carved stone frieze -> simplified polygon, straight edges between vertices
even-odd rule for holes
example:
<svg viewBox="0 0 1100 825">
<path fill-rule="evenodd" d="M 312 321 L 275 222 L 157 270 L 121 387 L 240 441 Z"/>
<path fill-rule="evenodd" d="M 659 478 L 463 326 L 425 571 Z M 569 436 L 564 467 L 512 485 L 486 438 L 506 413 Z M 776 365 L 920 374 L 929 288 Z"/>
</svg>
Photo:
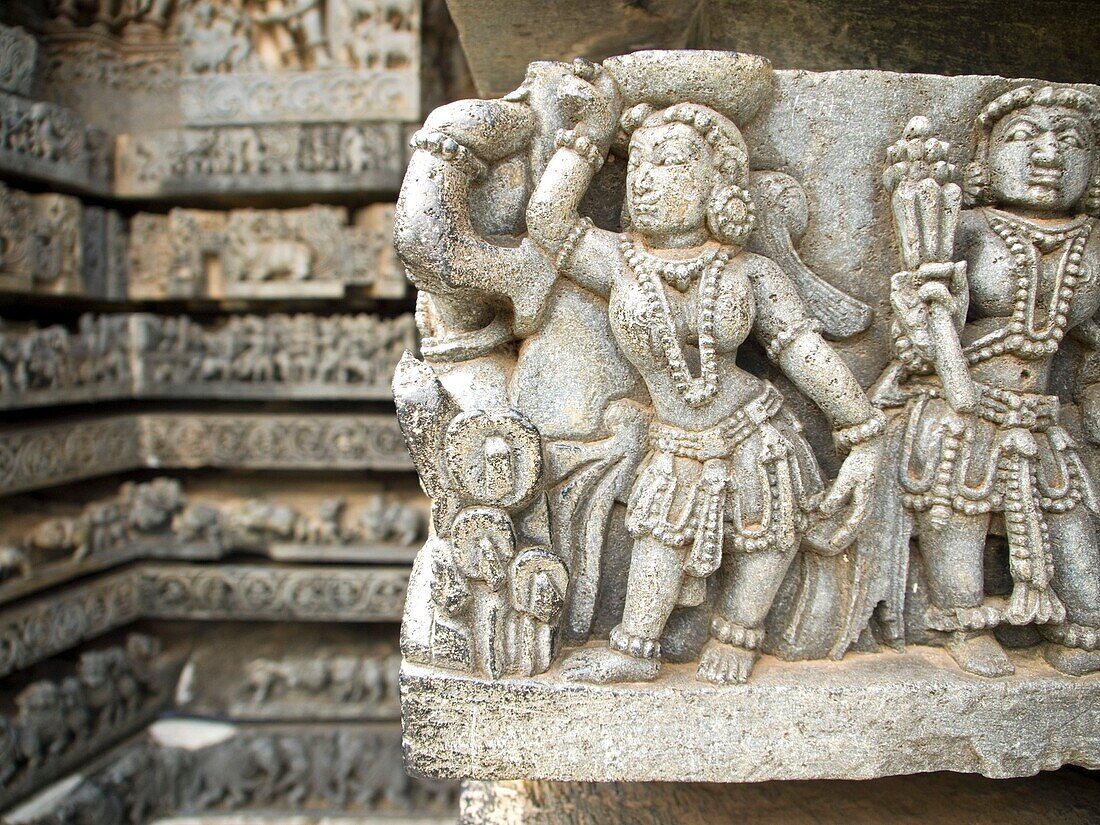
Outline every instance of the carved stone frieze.
<svg viewBox="0 0 1100 825">
<path fill-rule="evenodd" d="M 180 718 L 158 722 L 146 734 L 115 750 L 105 762 L 45 806 L 29 806 L 13 814 L 19 825 L 72 825 L 88 822 L 140 825 L 167 817 L 260 812 L 307 816 L 344 811 L 363 822 L 366 815 L 410 821 L 453 815 L 457 805 L 458 783 L 409 778 L 401 767 L 400 731 L 393 725 L 372 725 L 340 730 L 331 725 L 295 726 L 227 725 Z"/>
<path fill-rule="evenodd" d="M 73 674 L 62 677 L 41 679 L 25 685 L 15 696 L 15 715 L 0 718 L 0 807 L 5 807 L 12 801 L 75 768 L 112 743 L 150 722 L 169 700 L 177 669 L 161 659 L 160 643 L 149 635 L 131 634 L 123 645 L 83 651 Z"/>
<path fill-rule="evenodd" d="M 126 222 L 117 210 L 83 203 L 75 197 L 53 193 L 31 194 L 0 184 L 0 289 L 6 292 L 75 296 L 98 299 L 125 299 L 127 229 Z"/>
<path fill-rule="evenodd" d="M 88 418 L 37 426 L 11 427 L 0 435 L 0 492 L 9 493 L 144 467 L 211 467 L 273 469 L 403 469 L 409 467 L 399 429 L 391 417 L 379 414 L 352 416 L 333 414 L 301 415 L 147 413 Z"/>
<path fill-rule="evenodd" d="M 178 196 L 228 194 L 261 194 L 273 192 L 311 192 L 351 193 L 392 192 L 399 187 L 406 161 L 406 128 L 400 123 L 347 122 L 335 123 L 218 127 L 125 134 L 118 137 L 116 161 L 115 194 L 125 197 Z"/>
<path fill-rule="evenodd" d="M 206 2 L 187 4 L 179 18 L 179 40 L 184 66 L 180 104 L 185 123 L 193 126 L 370 119 L 415 121 L 419 116 L 419 58 L 420 48 L 419 3 L 402 0 L 324 0 L 287 9 L 272 10 L 259 3 L 235 5 Z"/>
<path fill-rule="evenodd" d="M 108 574 L 93 581 L 77 585 L 41 598 L 21 602 L 17 605 L 0 608 L 0 677 L 24 668 L 69 648 L 137 620 L 143 613 L 142 595 L 132 569 Z"/>
<path fill-rule="evenodd" d="M 401 297 L 406 289 L 402 271 L 392 252 L 392 206 L 383 204 L 361 209 L 350 226 L 345 208 L 320 206 L 283 210 L 235 210 L 226 212 L 174 209 L 167 216 L 140 214 L 133 219 L 130 252 L 129 296 L 133 299 L 187 298 L 236 298 L 259 299 L 341 298 L 349 288 L 364 291 L 374 297 Z"/>
<path fill-rule="evenodd" d="M 214 566 L 192 567 L 162 563 L 148 563 L 141 566 L 136 575 L 147 618 L 167 619 L 297 620 L 308 621 L 387 621 L 401 615 L 409 572 L 403 568 L 344 568 L 325 566 L 282 568 L 255 566 Z"/>
<path fill-rule="evenodd" d="M 353 506 L 343 496 L 329 496 L 308 509 L 270 498 L 188 497 L 179 481 L 164 477 L 147 482 L 123 484 L 116 497 L 90 502 L 74 515 L 53 515 L 28 523 L 22 535 L 7 535 L 8 546 L 0 546 L 0 602 L 8 601 L 74 577 L 141 558 L 214 560 L 235 552 L 263 555 L 277 561 L 336 561 L 373 563 L 411 560 L 410 548 L 423 537 L 425 520 L 420 507 L 377 492 L 358 499 Z M 17 503 L 8 516 L 15 517 L 21 507 Z"/>
<path fill-rule="evenodd" d="M 177 711 L 209 718 L 228 718 L 236 721 L 285 720 L 340 720 L 358 723 L 373 720 L 395 720 L 399 717 L 398 694 L 399 655 L 395 636 L 385 631 L 366 637 L 361 629 L 349 626 L 325 624 L 296 626 L 291 633 L 286 626 L 261 624 L 236 625 L 232 634 L 221 633 L 214 627 L 205 628 L 185 666 L 177 699 Z"/>
<path fill-rule="evenodd" d="M 1095 715 L 1079 723 L 1100 671 L 1100 550 L 1094 445 L 1100 442 L 1100 231 L 1100 90 L 1097 86 L 870 72 L 775 72 L 764 58 L 728 51 L 634 52 L 595 63 L 532 63 L 521 86 L 501 99 L 457 101 L 434 111 L 417 134 L 395 215 L 395 247 L 417 289 L 422 359 L 403 358 L 393 379 L 398 418 L 432 509 L 432 531 L 414 564 L 402 633 L 405 742 L 414 767 L 442 775 L 601 781 L 735 781 L 953 769 L 1014 776 L 1063 763 L 1098 766 Z M 716 759 L 726 729 L 745 726 L 745 689 L 692 688 L 691 681 L 761 690 L 749 704 L 780 714 L 747 722 L 754 735 L 791 729 L 784 712 L 820 721 L 802 753 L 788 741 L 738 742 Z M 867 690 L 897 711 L 906 731 L 858 717 Z M 799 704 L 785 680 L 845 701 Z M 567 684 L 654 683 L 650 688 L 570 688 Z M 563 725 L 596 718 L 590 730 L 561 733 Z M 502 730 L 502 720 L 536 721 L 534 728 Z"/>
<path fill-rule="evenodd" d="M 4 25 L 0 25 L 0 90 L 29 98 L 33 82 L 39 44 L 33 36 L 21 28 Z"/>
<path fill-rule="evenodd" d="M 113 139 L 103 130 L 89 126 L 71 111 L 46 101 L 33 101 L 0 91 L 0 172 L 34 178 L 66 188 L 96 193 L 107 193 L 111 184 L 114 144 Z"/>
<path fill-rule="evenodd" d="M 0 678 L 77 645 L 143 618 L 190 620 L 200 619 L 333 621 L 338 622 L 393 622 L 401 616 L 408 579 L 407 567 L 322 565 L 289 567 L 230 565 L 190 565 L 181 563 L 143 562 L 121 570 L 109 572 L 93 580 L 46 592 L 10 605 L 0 606 Z"/>
<path fill-rule="evenodd" d="M 219 325 L 203 325 L 184 316 L 159 316 L 148 314 L 87 315 L 81 317 L 75 331 L 60 325 L 41 328 L 0 327 L 0 409 L 126 398 L 272 398 L 282 391 L 297 398 L 382 399 L 390 397 L 389 378 L 402 353 L 416 348 L 415 327 L 410 314 L 384 320 L 373 315 L 335 316 L 294 315 L 232 316 Z"/>
</svg>

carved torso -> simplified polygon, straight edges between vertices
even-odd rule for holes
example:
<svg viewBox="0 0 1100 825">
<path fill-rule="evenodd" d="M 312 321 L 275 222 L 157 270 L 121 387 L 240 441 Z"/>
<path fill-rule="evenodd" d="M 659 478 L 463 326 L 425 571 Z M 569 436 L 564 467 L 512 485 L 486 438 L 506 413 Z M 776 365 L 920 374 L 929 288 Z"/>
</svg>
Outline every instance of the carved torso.
<svg viewBox="0 0 1100 825">
<path fill-rule="evenodd" d="M 745 267 L 756 256 L 742 252 L 727 263 L 718 277 L 713 319 L 713 334 L 719 372 L 724 378 L 715 397 L 705 406 L 693 408 L 680 399 L 655 328 L 656 320 L 649 295 L 637 276 L 621 259 L 617 261 L 609 302 L 610 325 L 620 350 L 646 381 L 659 418 L 697 428 L 708 427 L 725 418 L 759 392 L 762 381 L 736 367 L 735 360 L 738 349 L 751 332 L 756 315 L 752 285 Z M 698 376 L 700 368 L 697 348 L 700 330 L 701 280 L 696 278 L 682 291 L 666 283 L 661 284 L 674 326 L 676 343 L 684 353 L 692 376 Z"/>
<path fill-rule="evenodd" d="M 1049 329 L 1050 349 L 1064 334 L 1092 317 L 1100 306 L 1100 233 L 1090 229 L 1096 222 L 1084 216 L 1041 222 L 1026 221 L 1006 212 L 990 208 L 980 208 L 964 213 L 960 220 L 959 237 L 961 252 L 967 261 L 970 292 L 968 322 L 962 334 L 963 345 L 970 345 L 995 331 L 1009 328 L 1018 313 L 1017 293 L 1025 283 L 1030 317 L 1024 324 L 1035 330 Z M 995 382 L 1019 391 L 1046 392 L 1053 352 L 1027 352 L 1011 345 L 1008 352 L 984 359 L 973 365 L 974 379 L 984 382 Z M 1024 258 L 1035 265 L 1022 266 L 1004 238 L 994 226 L 1020 228 L 1013 235 L 1023 238 L 1028 227 L 1041 227 L 1049 238 L 1038 245 L 1025 240 Z M 1075 283 L 1066 280 L 1066 267 L 1070 260 L 1073 238 L 1088 233 L 1082 252 Z M 1060 299 L 1068 302 L 1064 325 L 1058 321 Z M 1054 332 L 1054 327 L 1062 327 L 1062 332 Z"/>
</svg>

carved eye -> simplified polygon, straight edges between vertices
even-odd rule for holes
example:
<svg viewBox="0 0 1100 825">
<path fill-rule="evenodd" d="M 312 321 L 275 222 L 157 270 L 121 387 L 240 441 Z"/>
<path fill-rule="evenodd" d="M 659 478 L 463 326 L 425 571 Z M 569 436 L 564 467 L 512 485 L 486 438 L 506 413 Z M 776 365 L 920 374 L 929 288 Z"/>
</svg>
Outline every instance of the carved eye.
<svg viewBox="0 0 1100 825">
<path fill-rule="evenodd" d="M 1058 142 L 1063 146 L 1070 148 L 1084 148 L 1084 142 L 1079 133 L 1075 130 L 1068 130 L 1058 134 Z"/>
<path fill-rule="evenodd" d="M 1019 141 L 1031 139 L 1035 136 L 1035 129 L 1031 124 L 1025 123 L 1019 123 L 1008 131 L 1006 135 L 1006 140 L 1011 141 Z"/>
</svg>

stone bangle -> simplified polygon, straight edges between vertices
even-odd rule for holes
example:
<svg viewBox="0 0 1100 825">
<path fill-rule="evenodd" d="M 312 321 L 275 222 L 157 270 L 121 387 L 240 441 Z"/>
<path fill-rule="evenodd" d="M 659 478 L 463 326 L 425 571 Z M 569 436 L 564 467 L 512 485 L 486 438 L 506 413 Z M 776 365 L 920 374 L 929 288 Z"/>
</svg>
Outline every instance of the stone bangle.
<svg viewBox="0 0 1100 825">
<path fill-rule="evenodd" d="M 475 181 L 487 173 L 487 164 L 476 156 L 474 152 L 451 137 L 441 132 L 422 129 L 416 132 L 410 140 L 410 145 L 415 149 L 426 151 L 439 158 L 452 164 Z"/>
<path fill-rule="evenodd" d="M 583 159 L 596 171 L 603 165 L 604 159 L 602 150 L 589 138 L 585 134 L 580 134 L 575 130 L 558 130 L 555 140 L 555 148 L 560 149 L 564 148 L 572 151 Z"/>
<path fill-rule="evenodd" d="M 776 361 L 785 349 L 806 332 L 818 332 L 821 325 L 814 320 L 807 318 L 791 327 L 783 329 L 778 333 L 766 344 L 766 354 L 771 360 Z"/>
<path fill-rule="evenodd" d="M 885 431 L 887 422 L 885 414 L 880 410 L 876 410 L 867 420 L 856 425 L 834 431 L 834 439 L 838 445 L 844 448 L 851 448 L 864 443 L 880 435 Z"/>
</svg>

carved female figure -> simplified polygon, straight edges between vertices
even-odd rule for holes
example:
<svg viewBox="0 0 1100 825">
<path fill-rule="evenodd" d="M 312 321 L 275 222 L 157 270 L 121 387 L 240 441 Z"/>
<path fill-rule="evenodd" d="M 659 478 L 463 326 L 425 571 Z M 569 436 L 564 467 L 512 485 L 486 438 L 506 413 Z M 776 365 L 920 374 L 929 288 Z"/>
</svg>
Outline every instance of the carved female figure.
<svg viewBox="0 0 1100 825">
<path fill-rule="evenodd" d="M 947 277 L 932 265 L 894 277 L 895 332 L 901 362 L 876 393 L 884 406 L 900 407 L 902 466 L 900 479 L 905 505 L 915 521 L 930 601 L 925 617 L 929 627 L 947 634 L 947 648 L 963 668 L 985 676 L 1007 675 L 1013 668 L 991 632 L 998 623 L 1036 624 L 1049 641 L 1045 655 L 1058 669 L 1079 674 L 1100 669 L 1100 552 L 1090 514 L 1098 512 L 1095 492 L 1071 438 L 1060 424 L 1059 398 L 1051 393 L 1052 362 L 1066 335 L 1077 337 L 1090 349 L 1100 348 L 1100 330 L 1093 319 L 1100 305 L 1100 239 L 1094 231 L 1100 200 L 1100 165 L 1097 161 L 1100 103 L 1074 89 L 1023 86 L 998 97 L 982 110 L 977 123 L 978 140 L 967 183 L 968 206 L 960 215 L 955 248 L 966 267 Z M 973 411 L 953 410 L 933 369 L 926 308 L 902 284 L 925 290 L 936 281 L 948 284 L 960 341 L 977 397 Z M 984 601 L 983 554 L 989 532 L 1006 536 L 1013 590 L 1005 606 Z"/>
<path fill-rule="evenodd" d="M 709 576 L 719 576 L 709 641 L 698 669 L 699 678 L 719 683 L 744 681 L 752 670 L 764 637 L 764 622 L 808 524 L 814 505 L 835 513 L 850 496 L 855 503 L 849 529 L 858 521 L 877 461 L 877 439 L 886 421 L 871 405 L 852 374 L 816 331 L 794 287 L 776 263 L 741 248 L 754 222 L 746 145 L 735 123 L 709 107 L 685 102 L 656 111 L 645 104 L 634 107 L 620 121 L 630 138 L 625 211 L 630 230 L 621 234 L 600 229 L 578 215 L 578 205 L 603 157 L 618 119 L 618 93 L 613 79 L 596 67 L 578 65 L 576 71 L 592 83 L 591 103 L 577 127 L 558 135 L 557 147 L 526 210 L 529 236 L 549 252 L 562 275 L 609 300 L 609 321 L 617 344 L 646 383 L 656 418 L 649 432 L 649 452 L 635 479 L 627 509 L 627 525 L 635 541 L 622 622 L 611 632 L 610 647 L 576 652 L 565 663 L 565 675 L 575 680 L 605 682 L 653 679 L 658 674 L 662 630 L 676 605 L 702 605 Z M 820 470 L 775 387 L 736 365 L 737 350 L 752 333 L 784 371 L 835 422 L 837 443 L 852 449 L 833 488 L 822 501 Z"/>
</svg>

